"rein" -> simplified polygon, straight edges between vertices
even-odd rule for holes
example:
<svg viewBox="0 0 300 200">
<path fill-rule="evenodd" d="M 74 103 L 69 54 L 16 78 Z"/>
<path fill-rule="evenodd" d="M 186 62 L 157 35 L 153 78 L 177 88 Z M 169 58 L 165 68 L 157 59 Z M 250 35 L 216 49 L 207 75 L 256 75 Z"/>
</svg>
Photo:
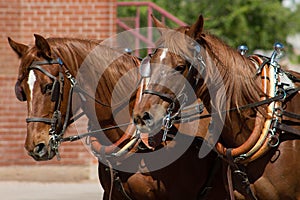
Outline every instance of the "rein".
<svg viewBox="0 0 300 200">
<path fill-rule="evenodd" d="M 289 96 L 294 94 L 299 91 L 300 91 L 300 87 L 296 87 L 298 88 L 290 89 L 290 90 L 274 97 L 263 100 L 256 102 L 248 104 L 238 107 L 233 108 L 226 110 L 221 111 L 199 116 L 193 117 L 193 115 L 201 114 L 202 112 L 200 111 L 188 116 L 177 116 L 173 119 L 174 123 L 192 122 L 190 121 L 192 121 L 201 119 L 211 117 L 220 113 L 226 113 L 234 111 L 244 110 L 246 109 L 258 107 L 263 105 L 268 104 L 275 101 L 282 101 L 288 97 Z M 300 120 L 300 115 L 291 113 L 283 110 L 282 113 L 282 115 L 284 115 L 288 116 L 292 118 L 295 118 Z"/>
<path fill-rule="evenodd" d="M 109 130 L 123 127 L 133 124 L 132 122 L 127 122 L 129 123 L 126 123 L 118 125 L 105 128 L 101 129 L 99 129 L 95 130 L 80 134 L 72 136 L 69 136 L 61 139 L 60 141 L 63 142 L 67 142 L 67 141 L 71 142 L 76 141 L 83 138 L 90 136 L 95 136 L 97 133 Z"/>
</svg>

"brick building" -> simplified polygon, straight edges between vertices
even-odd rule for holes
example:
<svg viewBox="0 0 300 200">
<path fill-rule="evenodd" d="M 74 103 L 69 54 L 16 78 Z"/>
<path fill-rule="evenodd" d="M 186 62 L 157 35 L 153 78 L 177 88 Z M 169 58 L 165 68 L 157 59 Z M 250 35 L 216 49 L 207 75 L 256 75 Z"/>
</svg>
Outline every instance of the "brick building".
<svg viewBox="0 0 300 200">
<path fill-rule="evenodd" d="M 0 107 L 0 176 L 2 180 L 9 179 L 31 179 L 28 174 L 42 173 L 40 175 L 33 178 L 39 180 L 48 179 L 43 175 L 46 171 L 49 179 L 57 180 L 64 177 L 71 177 L 71 179 L 82 179 L 89 178 L 96 175 L 93 170 L 96 170 L 95 163 L 95 158 L 90 154 L 85 145 L 80 141 L 72 143 L 66 143 L 61 146 L 61 161 L 54 160 L 43 162 L 35 162 L 26 152 L 24 148 L 24 144 L 26 133 L 26 102 L 20 102 L 15 98 L 14 89 L 19 62 L 17 57 L 8 44 L 7 37 L 10 37 L 18 42 L 31 45 L 34 41 L 33 33 L 37 33 L 46 37 L 54 36 L 65 37 L 75 37 L 99 39 L 105 39 L 116 33 L 116 0 L 13 0 L 0 0 Z M 72 126 L 67 134 L 77 134 L 77 127 Z M 64 166 L 69 170 L 61 170 Z"/>
</svg>

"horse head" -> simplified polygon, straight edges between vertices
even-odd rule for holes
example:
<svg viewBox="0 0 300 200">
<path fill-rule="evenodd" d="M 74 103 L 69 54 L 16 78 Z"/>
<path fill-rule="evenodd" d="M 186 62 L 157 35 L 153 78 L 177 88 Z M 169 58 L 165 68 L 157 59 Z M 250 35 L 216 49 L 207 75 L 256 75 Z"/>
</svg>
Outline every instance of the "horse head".
<svg viewBox="0 0 300 200">
<path fill-rule="evenodd" d="M 56 155 L 56 148 L 58 148 L 58 144 L 53 144 L 58 142 L 56 137 L 59 137 L 63 127 L 67 113 L 68 101 L 68 92 L 70 89 L 70 84 L 65 84 L 64 63 L 54 52 L 49 42 L 42 36 L 35 34 L 35 45 L 31 47 L 14 41 L 10 38 L 7 39 L 11 47 L 17 54 L 21 62 L 20 62 L 17 81 L 15 87 L 15 93 L 18 100 L 27 102 L 27 107 L 28 115 L 26 120 L 27 124 L 27 135 L 25 143 L 25 147 L 29 154 L 36 160 L 48 160 L 52 158 Z"/>
<path fill-rule="evenodd" d="M 28 116 L 26 120 L 27 124 L 27 135 L 25 147 L 31 156 L 37 160 L 47 160 L 52 158 L 58 154 L 58 148 L 63 138 L 65 130 L 72 121 L 72 113 L 74 113 L 81 107 L 89 121 L 89 128 L 92 130 L 114 126 L 117 128 L 108 130 L 103 133 L 107 136 L 105 138 L 103 134 L 98 134 L 102 143 L 109 144 L 116 142 L 125 133 L 122 129 L 118 128 L 116 122 L 121 123 L 131 117 L 127 109 L 127 105 L 132 107 L 134 100 L 134 93 L 137 82 L 136 69 L 140 62 L 138 58 L 122 52 L 93 40 L 72 38 L 46 38 L 35 34 L 35 45 L 31 47 L 16 42 L 9 38 L 8 40 L 10 45 L 20 58 L 19 74 L 15 88 L 16 97 L 21 101 L 27 101 Z"/>
<path fill-rule="evenodd" d="M 196 100 L 195 88 L 198 84 L 203 83 L 203 79 L 201 75 L 204 72 L 205 64 L 201 58 L 205 56 L 205 51 L 201 50 L 201 47 L 195 39 L 199 38 L 201 36 L 203 27 L 203 17 L 201 14 L 196 23 L 189 27 L 180 27 L 174 30 L 167 27 L 154 17 L 153 18 L 154 23 L 160 32 L 161 36 L 157 43 L 155 51 L 145 59 L 141 66 L 143 72 L 145 71 L 152 75 L 149 78 L 148 85 L 143 93 L 143 97 L 141 101 L 134 111 L 134 121 L 138 128 L 143 132 L 151 132 L 155 130 L 159 130 L 166 119 L 166 116 L 173 117 L 180 114 L 182 108 Z M 147 70 L 142 68 L 150 68 Z"/>
</svg>

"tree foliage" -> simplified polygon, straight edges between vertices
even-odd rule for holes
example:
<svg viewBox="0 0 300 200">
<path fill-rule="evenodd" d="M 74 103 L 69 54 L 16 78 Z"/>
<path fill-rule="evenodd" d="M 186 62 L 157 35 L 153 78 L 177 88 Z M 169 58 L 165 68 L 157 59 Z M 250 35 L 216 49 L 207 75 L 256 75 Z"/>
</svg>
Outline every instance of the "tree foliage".
<svg viewBox="0 0 300 200">
<path fill-rule="evenodd" d="M 283 7 L 281 1 L 267 0 L 263 1 L 259 0 L 188 0 L 153 0 L 154 3 L 165 9 L 189 25 L 195 22 L 200 14 L 203 14 L 205 21 L 205 30 L 206 30 L 219 37 L 232 47 L 235 47 L 241 44 L 246 44 L 251 49 L 271 49 L 273 44 L 278 41 L 285 44 L 287 36 L 300 32 L 300 13 L 298 9 L 294 12 L 287 8 Z M 146 8 L 141 13 L 144 19 L 140 24 L 146 26 Z M 177 26 L 167 21 L 168 26 L 173 28 Z"/>
</svg>

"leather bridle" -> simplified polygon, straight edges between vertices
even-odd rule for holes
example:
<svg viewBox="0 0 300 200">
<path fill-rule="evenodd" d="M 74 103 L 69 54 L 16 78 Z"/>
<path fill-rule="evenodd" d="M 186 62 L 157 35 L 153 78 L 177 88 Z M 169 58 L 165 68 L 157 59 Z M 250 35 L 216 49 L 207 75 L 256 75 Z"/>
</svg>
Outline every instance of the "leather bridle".
<svg viewBox="0 0 300 200">
<path fill-rule="evenodd" d="M 64 77 L 61 70 L 63 64 L 61 60 L 57 59 L 58 60 L 53 60 L 49 61 L 45 60 L 46 61 L 34 61 L 28 68 L 28 70 L 32 70 L 34 69 L 38 70 L 50 78 L 53 82 L 53 84 L 51 92 L 51 101 L 55 102 L 55 107 L 54 112 L 52 118 L 36 117 L 25 118 L 27 123 L 34 122 L 41 122 L 52 125 L 49 131 L 49 134 L 52 135 L 56 132 L 57 132 L 57 127 L 60 126 L 61 122 L 61 114 L 60 109 L 62 98 L 62 92 L 64 84 Z M 42 67 L 42 65 L 52 65 L 57 63 L 60 67 L 59 74 L 59 78 L 55 77 Z"/>
<path fill-rule="evenodd" d="M 163 119 L 163 125 L 164 129 L 163 142 L 166 138 L 167 133 L 174 123 L 176 118 L 180 117 L 181 112 L 186 105 L 189 99 L 188 100 L 188 95 L 184 92 L 186 87 L 185 83 L 178 94 L 179 95 L 173 95 L 156 91 L 151 89 L 148 89 L 144 90 L 142 94 L 149 94 L 157 96 L 163 100 L 169 103 L 169 107 L 167 109 L 167 113 L 165 117 Z M 193 59 L 191 59 L 186 56 L 183 57 L 185 57 L 188 62 L 189 60 L 188 72 L 186 78 L 188 81 L 193 78 L 192 69 L 195 68 L 198 70 L 200 74 L 205 70 L 206 66 L 206 65 L 203 58 L 200 53 L 201 49 L 201 45 L 197 44 L 192 47 L 194 48 L 193 55 Z M 151 76 L 150 62 L 151 58 L 157 51 L 159 49 L 165 47 L 159 46 L 158 48 L 154 50 L 154 53 L 149 55 L 145 58 L 144 58 L 142 62 L 141 67 L 146 67 L 149 69 L 143 69 L 140 71 L 146 71 L 147 73 L 144 77 L 142 73 L 141 75 L 145 78 Z M 195 82 L 192 86 L 194 89 L 198 83 L 199 79 L 200 78 L 196 77 Z M 178 110 L 174 113 L 175 105 L 180 105 Z"/>
<path fill-rule="evenodd" d="M 60 159 L 58 148 L 65 132 L 67 127 L 70 123 L 70 111 L 73 89 L 77 82 L 73 76 L 72 76 L 68 70 L 63 71 L 63 67 L 64 65 L 61 59 L 57 58 L 58 59 L 39 61 L 34 61 L 28 68 L 28 70 L 38 70 L 50 78 L 53 82 L 51 93 L 51 101 L 55 102 L 55 106 L 52 118 L 40 117 L 32 117 L 26 118 L 26 122 L 29 123 L 36 122 L 40 122 L 45 123 L 50 125 L 49 133 L 50 137 L 49 144 L 50 148 L 55 152 L 59 160 Z M 62 123 L 62 115 L 60 109 L 61 107 L 61 103 L 63 99 L 64 81 L 64 72 L 69 81 L 70 79 L 71 87 L 69 92 L 68 99 L 67 110 L 65 118 L 64 123 Z M 42 65 L 55 65 L 55 64 L 59 65 L 59 69 L 58 78 L 47 71 Z"/>
<path fill-rule="evenodd" d="M 72 136 L 63 137 L 66 130 L 68 126 L 84 115 L 84 111 L 80 113 L 75 116 L 71 116 L 71 106 L 73 93 L 77 92 L 82 101 L 86 101 L 86 97 L 92 99 L 96 103 L 105 107 L 112 107 L 110 104 L 106 104 L 92 96 L 81 87 L 79 85 L 76 79 L 65 66 L 63 62 L 60 58 L 56 58 L 58 59 L 39 61 L 33 61 L 31 65 L 28 68 L 28 70 L 38 70 L 50 78 L 53 82 L 51 93 L 51 101 L 55 102 L 55 106 L 52 118 L 38 117 L 30 117 L 25 119 L 27 123 L 39 122 L 51 125 L 50 126 L 49 133 L 50 137 L 49 144 L 50 149 L 55 152 L 58 160 L 60 159 L 60 157 L 58 149 L 61 143 L 69 141 L 71 142 L 76 141 L 83 138 L 91 136 L 95 136 L 99 132 L 122 127 L 129 125 L 133 123 L 126 123 L 92 131 L 90 129 L 88 132 Z M 62 121 L 62 115 L 60 110 L 62 99 L 63 101 L 63 95 L 65 83 L 65 77 L 70 83 L 70 88 L 68 96 L 67 103 L 66 115 L 63 124 Z M 46 69 L 41 66 L 46 65 L 53 65 L 58 63 L 59 67 L 59 71 L 58 78 L 50 73 Z M 18 80 L 15 89 L 17 97 L 20 96 L 17 93 L 24 93 L 20 86 L 21 80 Z M 21 94 L 22 98 L 17 98 L 21 101 L 26 101 L 26 96 L 22 95 Z M 123 102 L 116 104 L 117 105 L 123 105 Z"/>
</svg>

